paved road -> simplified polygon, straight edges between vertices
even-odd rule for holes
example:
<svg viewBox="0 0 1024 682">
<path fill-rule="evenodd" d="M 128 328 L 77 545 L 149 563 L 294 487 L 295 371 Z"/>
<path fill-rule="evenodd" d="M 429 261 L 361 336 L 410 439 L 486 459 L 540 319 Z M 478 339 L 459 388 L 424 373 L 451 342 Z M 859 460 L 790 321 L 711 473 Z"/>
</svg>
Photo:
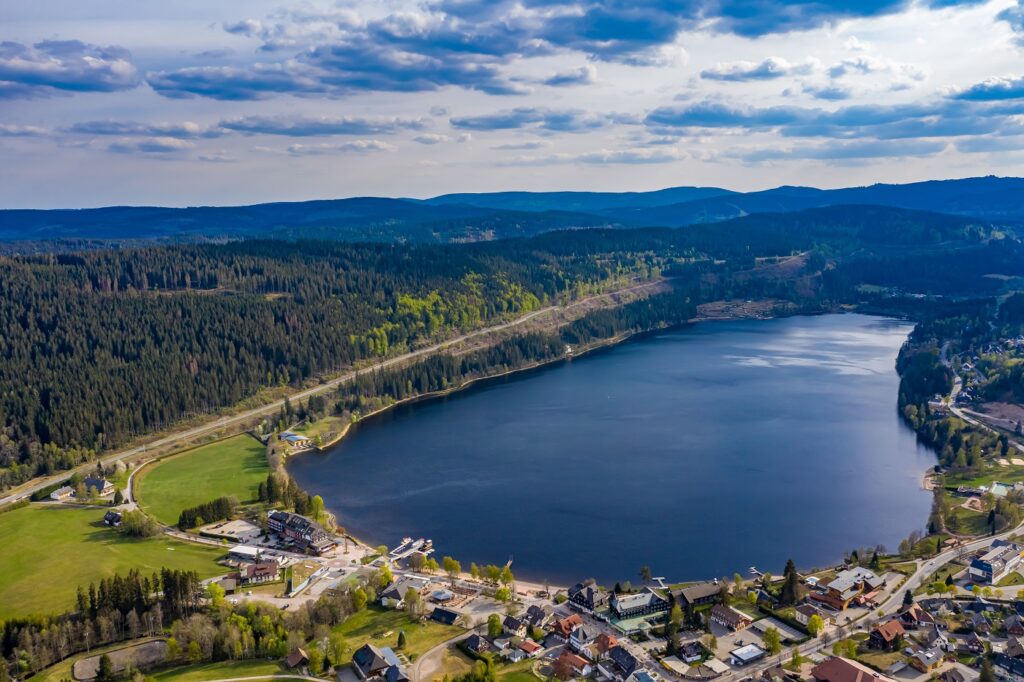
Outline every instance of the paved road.
<svg viewBox="0 0 1024 682">
<path fill-rule="evenodd" d="M 639 283 L 616 291 L 592 296 L 572 302 L 563 306 L 554 305 L 539 309 L 508 322 L 484 328 L 376 363 L 361 369 L 349 371 L 314 387 L 291 394 L 288 398 L 293 403 L 327 392 L 364 374 L 397 365 L 435 353 L 474 338 L 518 327 L 536 318 L 553 312 L 570 310 L 604 297 L 658 287 L 664 280 Z M 145 444 L 118 452 L 102 459 L 103 464 L 107 466 L 124 459 L 143 454 L 149 450 L 177 444 L 248 422 L 257 417 L 277 412 L 284 404 L 285 399 L 280 399 L 229 417 L 223 417 L 199 426 L 178 431 Z M 28 486 L 24 486 L 0 499 L 0 506 L 25 498 L 37 491 L 67 478 L 75 470 L 69 470 L 37 481 Z M 78 467 L 78 471 L 95 468 L 95 462 Z"/>
<path fill-rule="evenodd" d="M 950 342 L 946 341 L 941 347 L 940 358 L 941 362 L 954 373 L 954 381 L 952 389 L 943 401 L 947 406 L 951 413 L 968 423 L 983 429 L 997 436 L 1003 435 L 1000 431 L 996 430 L 982 420 L 969 415 L 967 410 L 957 407 L 956 398 L 962 387 L 962 380 L 958 372 L 952 367 L 952 363 L 948 356 Z M 1011 438 L 1008 443 L 1019 452 L 1024 453 L 1024 445 Z"/>
<path fill-rule="evenodd" d="M 867 630 L 877 622 L 885 620 L 897 612 L 902 605 L 904 591 L 913 591 L 927 582 L 928 577 L 938 569 L 954 560 L 963 552 L 972 552 L 991 543 L 994 539 L 1005 539 L 1021 531 L 1024 527 L 1023 523 L 995 536 L 986 537 L 966 543 L 959 548 L 948 550 L 928 560 L 919 560 L 917 569 L 899 589 L 895 589 L 888 598 L 868 615 L 846 626 L 847 629 L 861 627 Z M 757 675 L 760 671 L 776 666 L 779 656 L 773 656 L 755 665 L 749 666 L 723 676 L 722 680 L 738 679 Z M 820 637 L 799 646 L 800 653 L 805 656 L 830 647 L 833 641 L 826 642 Z M 790 652 L 784 650 L 783 655 L 788 659 Z"/>
<path fill-rule="evenodd" d="M 280 680 L 309 680 L 312 682 L 324 682 L 324 677 L 310 677 L 307 675 L 289 675 L 285 673 L 275 673 L 271 675 L 258 675 L 254 677 L 225 677 L 218 680 L 207 680 L 207 682 L 246 682 L 249 680 L 267 680 L 271 679 Z"/>
</svg>

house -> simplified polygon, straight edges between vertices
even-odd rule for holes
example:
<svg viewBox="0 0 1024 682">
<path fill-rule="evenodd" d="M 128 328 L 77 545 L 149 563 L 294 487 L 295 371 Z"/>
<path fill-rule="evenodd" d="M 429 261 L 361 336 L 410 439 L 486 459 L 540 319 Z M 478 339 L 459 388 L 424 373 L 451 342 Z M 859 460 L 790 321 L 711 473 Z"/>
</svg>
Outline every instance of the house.
<svg viewBox="0 0 1024 682">
<path fill-rule="evenodd" d="M 759 588 L 754 591 L 754 598 L 757 605 L 762 605 L 767 607 L 773 609 L 778 607 L 778 599 L 763 588 Z"/>
<path fill-rule="evenodd" d="M 1024 681 L 1024 659 L 1012 658 L 1002 654 L 996 654 L 993 658 L 993 663 L 998 668 L 997 677 L 1001 679 L 1008 679 L 1017 682 Z"/>
<path fill-rule="evenodd" d="M 279 510 L 273 510 L 267 514 L 267 522 L 268 530 L 292 542 L 301 550 L 316 555 L 323 554 L 334 548 L 336 544 L 329 534 L 316 522 L 300 515 Z"/>
<path fill-rule="evenodd" d="M 217 584 L 223 589 L 225 594 L 228 595 L 234 594 L 238 588 L 238 584 L 237 579 L 230 577 L 224 577 L 217 581 Z"/>
<path fill-rule="evenodd" d="M 228 574 L 228 577 L 236 580 L 239 585 L 246 585 L 261 584 L 276 581 L 279 576 L 279 564 L 275 561 L 270 561 L 246 565 L 240 571 Z"/>
<path fill-rule="evenodd" d="M 400 665 L 390 665 L 382 677 L 383 682 L 410 682 L 410 679 L 403 669 Z M 385 652 L 390 651 L 385 648 Z"/>
<path fill-rule="evenodd" d="M 446 625 L 454 625 L 459 617 L 458 613 L 449 609 L 437 607 L 430 614 L 430 619 Z"/>
<path fill-rule="evenodd" d="M 519 647 L 510 647 L 503 650 L 502 653 L 503 658 L 512 663 L 517 663 L 528 657 Z"/>
<path fill-rule="evenodd" d="M 936 618 L 918 604 L 914 603 L 903 608 L 898 615 L 898 619 L 905 630 L 916 630 L 917 628 L 936 624 Z"/>
<path fill-rule="evenodd" d="M 730 660 L 732 665 L 736 667 L 748 665 L 764 658 L 768 653 L 756 644 L 748 644 L 730 651 Z"/>
<path fill-rule="evenodd" d="M 618 646 L 618 642 L 616 637 L 605 633 L 601 633 L 594 642 L 593 648 L 596 653 L 596 658 L 604 657 L 612 649 Z"/>
<path fill-rule="evenodd" d="M 512 648 L 512 637 L 503 634 L 490 639 L 490 644 L 492 649 L 501 655 L 507 654 L 508 649 Z"/>
<path fill-rule="evenodd" d="M 587 649 L 590 644 L 595 641 L 600 633 L 593 627 L 581 624 L 575 627 L 572 631 L 568 640 L 568 645 L 578 653 L 587 653 Z"/>
<path fill-rule="evenodd" d="M 464 640 L 463 639 L 462 646 L 469 651 L 478 654 L 486 653 L 491 647 L 490 643 L 483 637 L 474 633 Z"/>
<path fill-rule="evenodd" d="M 352 667 L 361 680 L 370 680 L 381 676 L 387 669 L 390 665 L 385 657 L 383 652 L 379 648 L 372 644 L 367 643 L 358 649 L 352 656 Z"/>
<path fill-rule="evenodd" d="M 70 486 L 62 486 L 51 492 L 49 496 L 51 500 L 60 501 L 66 500 L 74 496 L 74 489 Z"/>
<path fill-rule="evenodd" d="M 851 603 L 864 604 L 870 602 L 877 594 L 878 589 L 885 585 L 885 581 L 870 570 L 862 567 L 855 567 L 838 572 L 835 578 L 824 586 L 822 590 L 811 594 L 810 598 L 825 604 L 837 611 L 842 611 L 849 607 Z"/>
<path fill-rule="evenodd" d="M 116 527 L 120 525 L 123 517 L 121 513 L 116 511 L 111 510 L 106 512 L 103 519 L 104 524 L 112 527 Z"/>
<path fill-rule="evenodd" d="M 950 637 L 950 643 L 957 653 L 966 653 L 979 654 L 985 652 L 985 641 L 980 638 L 977 633 L 972 632 L 965 636 L 956 635 L 956 638 Z"/>
<path fill-rule="evenodd" d="M 527 633 L 527 627 L 526 623 L 519 619 L 510 615 L 505 617 L 502 625 L 504 633 L 514 636 L 525 637 Z"/>
<path fill-rule="evenodd" d="M 962 608 L 962 611 L 968 613 L 983 613 L 994 612 L 1000 609 L 997 606 L 981 597 L 978 597 Z"/>
<path fill-rule="evenodd" d="M 922 628 L 916 638 L 920 642 L 927 647 L 932 648 L 939 648 L 945 651 L 950 649 L 949 642 L 945 634 L 937 625 Z"/>
<path fill-rule="evenodd" d="M 571 607 L 587 613 L 592 613 L 607 604 L 608 596 L 606 592 L 600 588 L 592 581 L 588 581 L 583 583 L 578 583 L 568 590 L 568 602 Z"/>
<path fill-rule="evenodd" d="M 568 641 L 573 630 L 583 623 L 582 618 L 577 614 L 573 614 L 556 622 L 552 628 L 552 634 L 559 643 L 564 643 Z"/>
<path fill-rule="evenodd" d="M 703 647 L 696 641 L 692 641 L 682 644 L 677 656 L 687 663 L 691 664 L 701 660 L 704 655 Z"/>
<path fill-rule="evenodd" d="M 551 619 L 553 611 L 550 606 L 545 606 L 531 605 L 521 618 L 532 628 L 543 628 Z"/>
<path fill-rule="evenodd" d="M 625 678 L 633 674 L 640 666 L 639 662 L 631 653 L 621 646 L 616 646 L 608 651 L 608 658 L 620 674 Z"/>
<path fill-rule="evenodd" d="M 412 576 L 403 576 L 383 590 L 380 594 L 380 601 L 381 605 L 387 608 L 404 608 L 406 596 L 410 590 L 416 590 L 416 594 L 421 594 L 429 583 L 429 580 Z"/>
<path fill-rule="evenodd" d="M 589 676 L 593 670 L 588 661 L 566 649 L 557 659 L 554 666 L 556 671 L 564 671 L 572 676 L 585 677 Z"/>
<path fill-rule="evenodd" d="M 967 682 L 967 676 L 957 668 L 951 668 L 938 675 L 940 682 Z"/>
<path fill-rule="evenodd" d="M 640 592 L 629 594 L 613 594 L 610 600 L 610 607 L 616 618 L 622 620 L 669 611 L 670 602 L 648 587 Z"/>
<path fill-rule="evenodd" d="M 1019 615 L 1015 613 L 1008 616 L 1004 619 L 1003 624 L 1005 630 L 1008 635 L 1019 636 L 1024 636 L 1024 619 Z"/>
<path fill-rule="evenodd" d="M 887 677 L 856 661 L 836 656 L 833 656 L 815 666 L 811 672 L 811 677 L 818 682 L 896 682 L 891 678 Z"/>
<path fill-rule="evenodd" d="M 919 650 L 911 655 L 909 661 L 912 666 L 923 673 L 929 673 L 938 667 L 943 662 L 943 652 L 936 648 Z"/>
<path fill-rule="evenodd" d="M 972 560 L 968 570 L 972 580 L 984 584 L 995 584 L 1015 570 L 1020 565 L 1022 557 L 1022 549 L 1020 545 L 1002 540 L 994 540 L 988 552 Z"/>
<path fill-rule="evenodd" d="M 83 485 L 87 493 L 93 491 L 100 496 L 106 496 L 114 493 L 114 484 L 103 478 L 90 476 L 83 479 Z"/>
<path fill-rule="evenodd" d="M 931 615 L 942 617 L 960 613 L 962 610 L 960 606 L 955 600 L 947 598 L 926 598 L 916 602 L 922 607 L 926 609 Z"/>
<path fill-rule="evenodd" d="M 803 682 L 798 672 L 791 672 L 780 666 L 766 669 L 762 672 L 759 679 L 763 682 Z"/>
<path fill-rule="evenodd" d="M 972 613 L 969 619 L 969 626 L 976 632 L 983 634 L 991 633 L 992 627 L 992 623 L 984 612 Z"/>
<path fill-rule="evenodd" d="M 312 444 L 312 440 L 306 436 L 297 434 L 287 431 L 280 433 L 279 439 L 285 442 L 289 445 L 295 448 L 309 448 Z"/>
<path fill-rule="evenodd" d="M 539 644 L 529 639 L 524 639 L 518 644 L 518 648 L 524 652 L 529 657 L 538 657 L 543 650 L 543 647 Z"/>
<path fill-rule="evenodd" d="M 1004 651 L 1007 656 L 1014 658 L 1024 658 L 1024 639 L 1016 636 L 1012 636 L 1008 638 Z"/>
<path fill-rule="evenodd" d="M 717 581 L 694 584 L 671 592 L 671 598 L 685 610 L 689 610 L 695 607 L 711 603 L 718 601 L 723 587 Z"/>
<path fill-rule="evenodd" d="M 794 618 L 797 623 L 806 627 L 812 617 L 816 615 L 822 618 L 823 623 L 830 619 L 822 610 L 810 603 L 805 602 L 796 606 L 794 610 Z"/>
<path fill-rule="evenodd" d="M 868 641 L 869 648 L 877 649 L 887 651 L 894 651 L 902 646 L 902 642 L 906 634 L 905 630 L 898 619 L 894 619 L 877 625 L 871 630 Z"/>
<path fill-rule="evenodd" d="M 285 664 L 288 669 L 295 669 L 304 666 L 308 663 L 309 659 L 307 653 L 301 648 L 296 648 L 285 660 Z"/>
<path fill-rule="evenodd" d="M 732 607 L 721 604 L 717 604 L 710 609 L 709 617 L 712 622 L 734 631 L 742 630 L 749 626 L 753 621 L 748 615 Z"/>
</svg>

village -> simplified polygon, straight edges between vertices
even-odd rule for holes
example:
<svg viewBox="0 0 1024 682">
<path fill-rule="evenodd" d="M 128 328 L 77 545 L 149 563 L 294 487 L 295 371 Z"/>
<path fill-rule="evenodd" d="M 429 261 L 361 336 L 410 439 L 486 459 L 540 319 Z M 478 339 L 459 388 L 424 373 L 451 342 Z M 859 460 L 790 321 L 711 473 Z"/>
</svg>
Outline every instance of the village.
<svg viewBox="0 0 1024 682">
<path fill-rule="evenodd" d="M 1024 681 L 1024 597 L 1023 548 L 1010 533 L 966 543 L 949 541 L 935 557 L 902 562 L 878 555 L 805 576 L 790 566 L 784 575 L 774 577 L 751 568 L 751 576 L 675 585 L 645 574 L 638 587 L 626 582 L 607 588 L 587 579 L 565 589 L 516 581 L 507 565 L 489 576 L 474 565 L 468 574 L 449 556 L 439 566 L 431 540 L 405 538 L 395 549 L 372 548 L 329 532 L 312 519 L 291 512 L 270 511 L 266 531 L 240 518 L 199 527 L 198 537 L 230 544 L 223 563 L 229 571 L 206 582 L 233 604 L 260 600 L 285 610 L 355 586 L 365 587 L 374 597 L 373 610 L 399 612 L 411 622 L 448 626 L 452 635 L 425 652 L 410 657 L 392 632 L 375 633 L 351 653 L 351 663 L 331 670 L 339 682 L 433 680 L 482 660 L 501 676 L 503 670 L 525 671 L 540 679 L 588 679 L 605 682 L 785 680 L 825 682 L 916 681 L 968 682 L 978 679 L 988 655 L 999 678 Z M 327 671 L 310 669 L 310 652 L 298 646 L 282 661 L 286 670 L 320 677 Z"/>
</svg>

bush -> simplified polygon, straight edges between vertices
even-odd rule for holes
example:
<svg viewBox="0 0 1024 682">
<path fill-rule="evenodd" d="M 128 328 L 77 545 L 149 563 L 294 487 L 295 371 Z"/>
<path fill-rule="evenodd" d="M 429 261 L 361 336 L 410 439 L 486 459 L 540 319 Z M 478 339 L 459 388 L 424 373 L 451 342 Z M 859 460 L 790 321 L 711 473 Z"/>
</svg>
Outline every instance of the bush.
<svg viewBox="0 0 1024 682">
<path fill-rule="evenodd" d="M 120 526 L 118 527 L 118 531 L 126 536 L 135 537 L 153 537 L 160 534 L 160 528 L 158 524 L 139 510 L 131 510 L 123 513 Z"/>
</svg>

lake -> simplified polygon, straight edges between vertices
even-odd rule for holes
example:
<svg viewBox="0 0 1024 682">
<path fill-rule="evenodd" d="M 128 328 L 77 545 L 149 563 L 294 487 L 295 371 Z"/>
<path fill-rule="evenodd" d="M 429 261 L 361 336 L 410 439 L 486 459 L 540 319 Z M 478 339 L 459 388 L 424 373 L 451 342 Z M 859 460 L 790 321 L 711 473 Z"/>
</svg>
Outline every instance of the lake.
<svg viewBox="0 0 1024 682">
<path fill-rule="evenodd" d="M 839 561 L 849 549 L 883 544 L 894 550 L 900 539 L 925 525 L 932 497 L 920 488 L 923 472 L 936 461 L 898 417 L 895 357 L 912 326 L 904 321 L 850 314 L 702 323 L 647 336 L 574 360 L 478 386 L 449 397 L 406 405 L 363 422 L 329 452 L 292 457 L 287 469 L 304 489 L 321 495 L 349 532 L 367 542 L 395 544 L 404 536 L 433 538 L 438 553 L 469 562 L 502 564 L 512 556 L 517 576 L 563 584 L 591 576 L 603 581 L 636 580 L 642 564 L 671 580 L 691 580 L 743 573 L 752 565 L 778 574 L 789 557 L 803 569 Z"/>
</svg>

